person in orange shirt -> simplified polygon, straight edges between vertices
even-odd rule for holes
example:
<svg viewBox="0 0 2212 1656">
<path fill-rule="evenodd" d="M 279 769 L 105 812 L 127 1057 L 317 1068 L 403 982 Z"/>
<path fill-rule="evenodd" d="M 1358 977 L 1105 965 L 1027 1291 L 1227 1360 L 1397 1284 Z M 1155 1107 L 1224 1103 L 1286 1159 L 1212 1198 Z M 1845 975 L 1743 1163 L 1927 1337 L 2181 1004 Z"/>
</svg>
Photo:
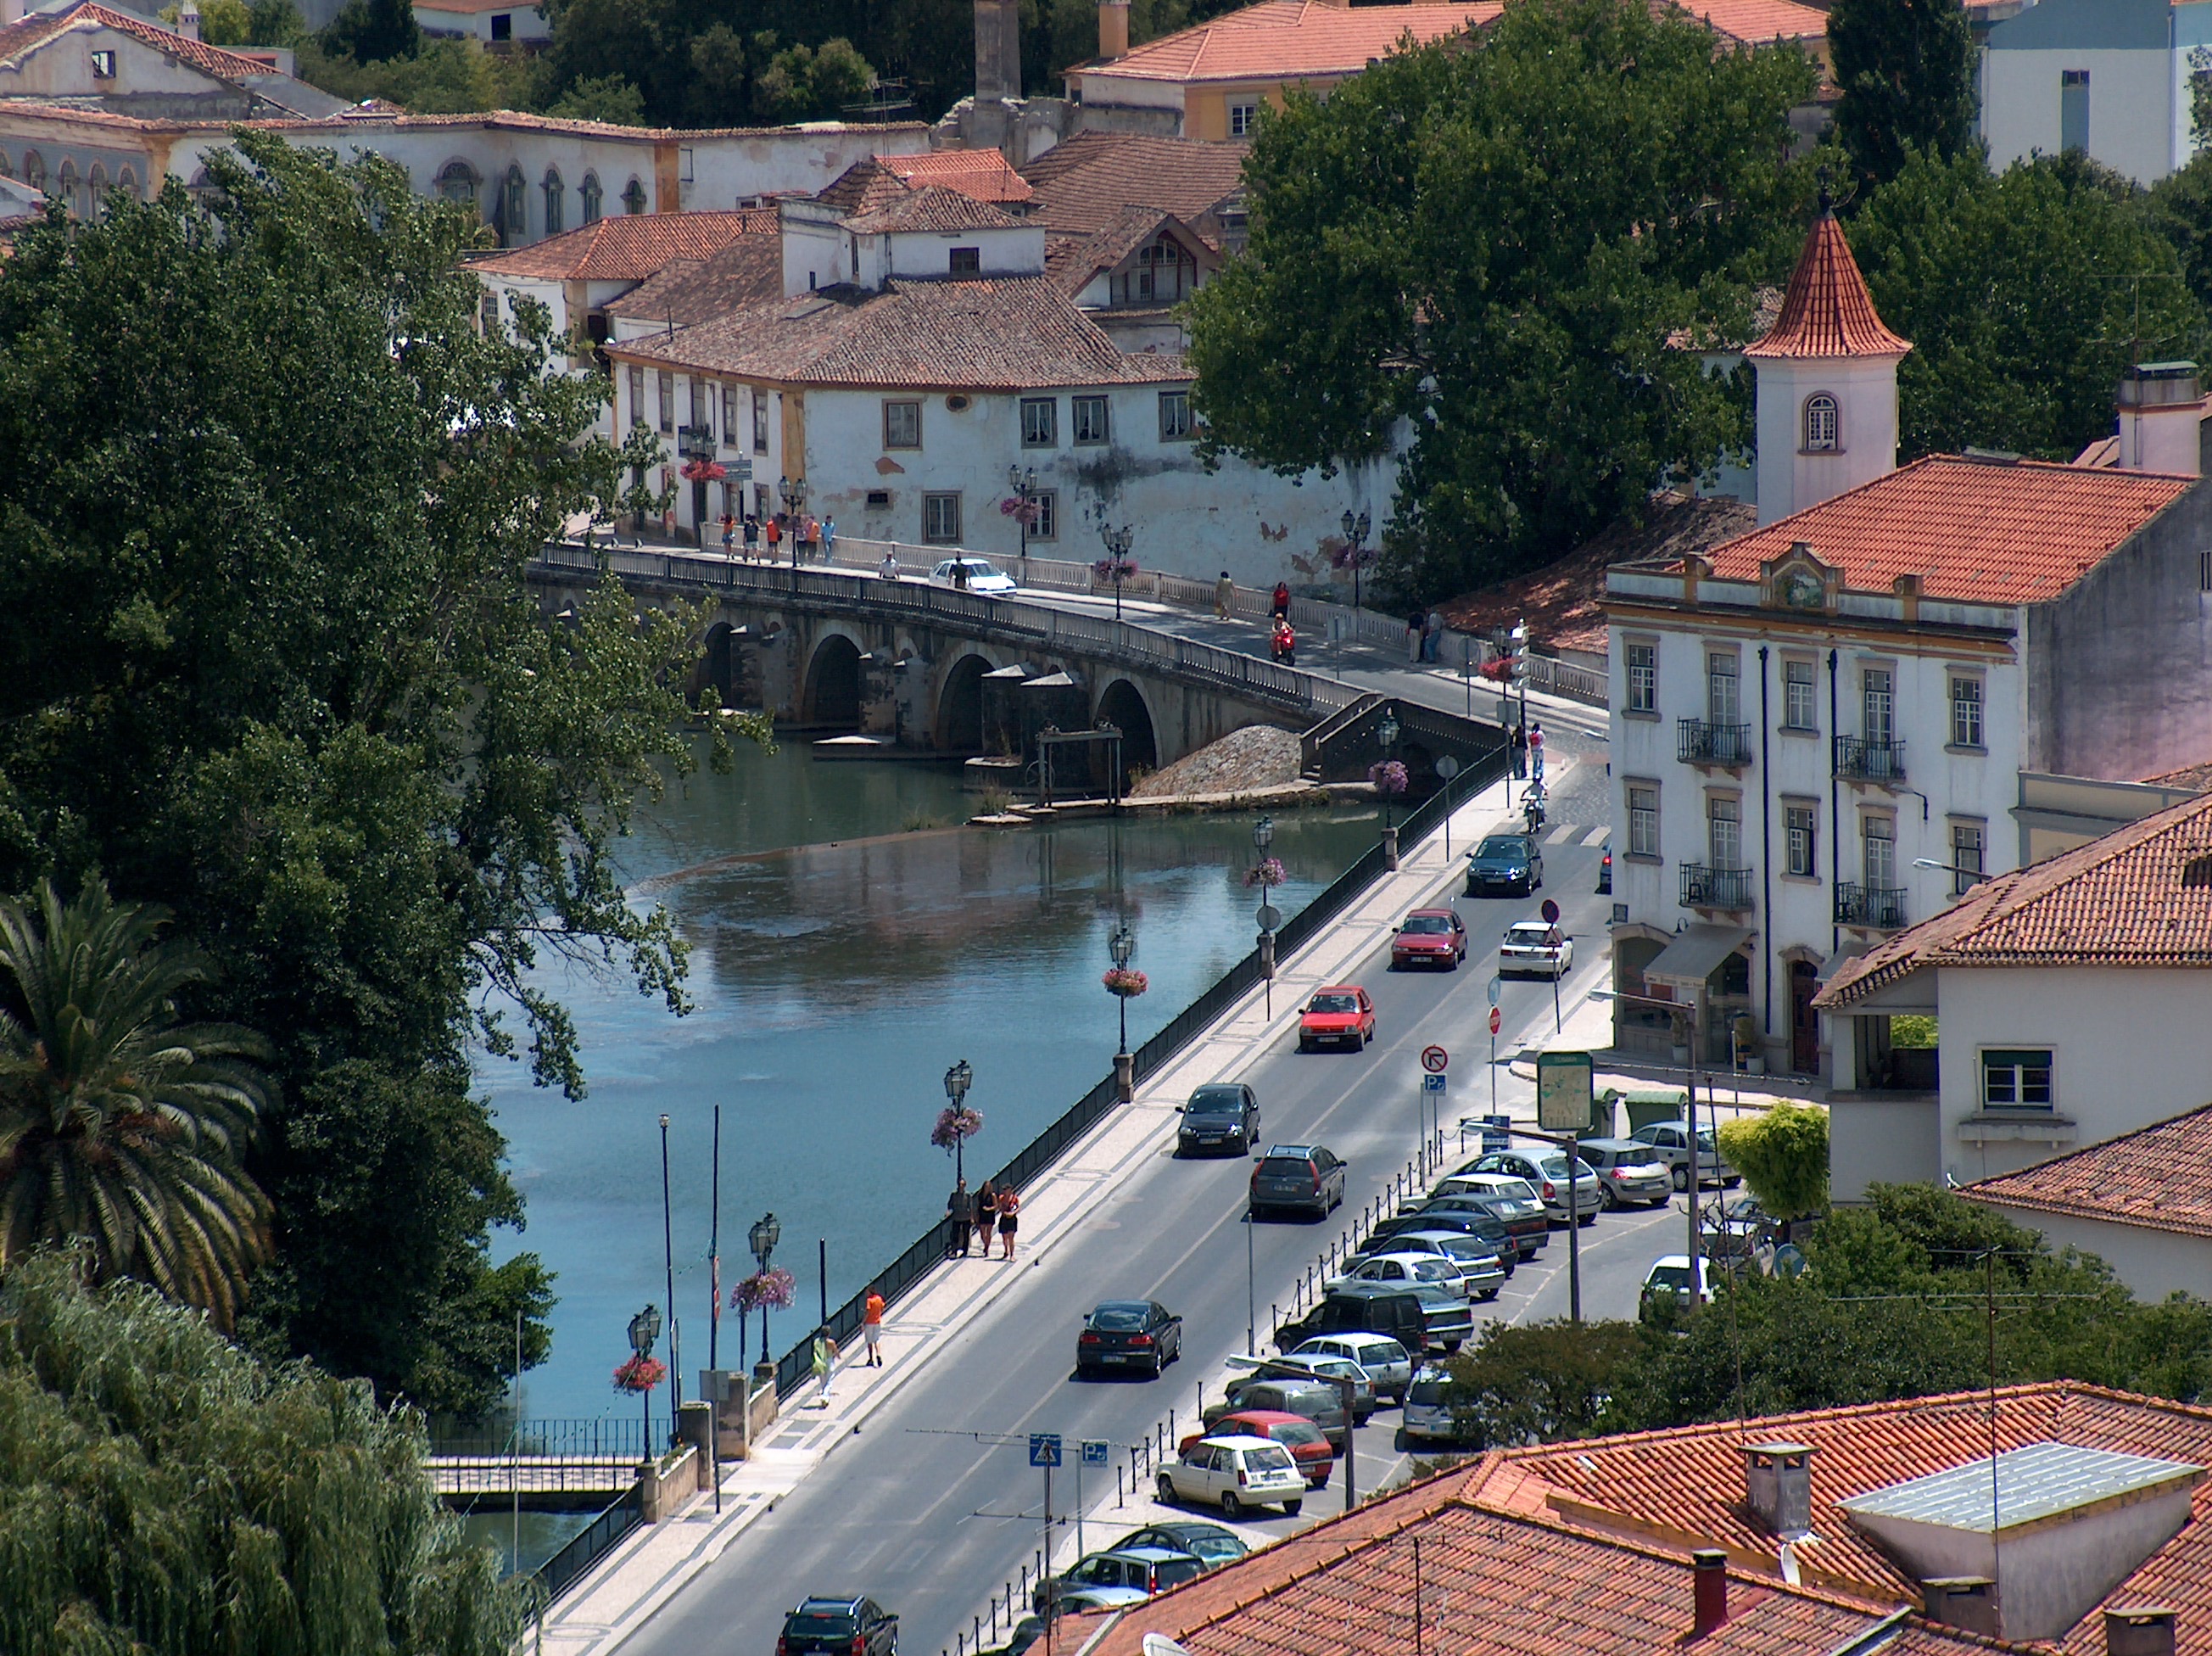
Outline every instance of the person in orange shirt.
<svg viewBox="0 0 2212 1656">
<path fill-rule="evenodd" d="M 880 1348 L 881 1325 L 886 1303 L 880 1293 L 872 1288 L 864 1303 L 863 1330 L 867 1366 L 880 1367 L 884 1366 Z"/>
</svg>

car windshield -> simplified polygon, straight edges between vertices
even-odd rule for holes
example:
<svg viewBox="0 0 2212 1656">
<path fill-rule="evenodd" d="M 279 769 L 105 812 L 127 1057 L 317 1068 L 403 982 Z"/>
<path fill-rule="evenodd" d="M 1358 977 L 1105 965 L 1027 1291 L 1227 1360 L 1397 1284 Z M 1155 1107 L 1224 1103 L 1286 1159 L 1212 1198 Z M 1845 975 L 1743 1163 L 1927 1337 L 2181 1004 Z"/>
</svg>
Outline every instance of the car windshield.
<svg viewBox="0 0 2212 1656">
<path fill-rule="evenodd" d="M 1231 1089 L 1205 1089 L 1194 1093 L 1188 1106 L 1188 1113 L 1200 1116 L 1233 1115 L 1240 1112 L 1242 1106 L 1242 1094 Z"/>
<path fill-rule="evenodd" d="M 1091 1324 L 1095 1329 L 1113 1331 L 1123 1331 L 1140 1330 L 1145 1326 L 1147 1315 L 1146 1308 L 1137 1306 L 1109 1305 L 1101 1306 L 1092 1314 Z"/>
<path fill-rule="evenodd" d="M 1419 935 L 1447 935 L 1451 929 L 1449 920 L 1444 916 L 1430 915 L 1413 915 L 1407 919 L 1402 929 L 1406 934 Z"/>
<path fill-rule="evenodd" d="M 1490 1257 L 1491 1249 L 1486 1242 L 1477 1238 L 1471 1237 L 1455 1238 L 1438 1245 L 1439 1251 L 1450 1258 L 1456 1260 L 1469 1260 Z"/>
<path fill-rule="evenodd" d="M 1428 1407 L 1439 1407 L 1444 1403 L 1449 1382 L 1446 1376 L 1431 1373 L 1416 1378 L 1410 1385 L 1406 1395 L 1406 1402 L 1409 1404 Z"/>
<path fill-rule="evenodd" d="M 858 1634 L 857 1620 L 850 1612 L 802 1607 L 790 1616 L 786 1629 L 788 1632 L 813 1636 L 850 1638 Z"/>
<path fill-rule="evenodd" d="M 1506 836 L 1492 836 L 1483 840 L 1474 855 L 1482 859 L 1520 857 L 1525 854 L 1525 842 L 1517 837 Z"/>
<path fill-rule="evenodd" d="M 1204 1565 L 1198 1558 L 1174 1559 L 1159 1562 L 1153 1568 L 1153 1579 L 1158 1586 L 1164 1587 L 1194 1580 L 1204 1573 Z"/>
<path fill-rule="evenodd" d="M 1262 1162 L 1260 1171 L 1266 1175 L 1286 1177 L 1299 1177 L 1310 1176 L 1310 1165 L 1300 1159 L 1286 1158 L 1268 1158 Z"/>
<path fill-rule="evenodd" d="M 1519 946 L 1541 946 L 1547 943 L 1549 928 L 1540 923 L 1520 923 L 1510 928 L 1506 935 L 1507 941 Z"/>
<path fill-rule="evenodd" d="M 1565 1156 L 1553 1156 L 1546 1159 L 1540 1165 L 1546 1177 L 1554 1179 L 1565 1179 L 1567 1176 L 1567 1161 Z M 1577 1178 L 1590 1176 L 1590 1170 L 1584 1165 L 1578 1167 Z"/>
<path fill-rule="evenodd" d="M 1377 1341 L 1356 1347 L 1355 1357 L 1363 1366 L 1370 1367 L 1407 1361 L 1407 1355 L 1404 1348 L 1395 1342 Z"/>
<path fill-rule="evenodd" d="M 1316 994 L 1310 1002 L 1308 1008 L 1310 1012 L 1326 1014 L 1344 1014 L 1357 1011 L 1356 997 L 1348 994 Z"/>
<path fill-rule="evenodd" d="M 1662 1288 L 1679 1293 L 1687 1292 L 1690 1282 L 1689 1269 L 1686 1266 L 1655 1266 L 1648 1277 L 1646 1286 L 1652 1288 Z"/>
</svg>

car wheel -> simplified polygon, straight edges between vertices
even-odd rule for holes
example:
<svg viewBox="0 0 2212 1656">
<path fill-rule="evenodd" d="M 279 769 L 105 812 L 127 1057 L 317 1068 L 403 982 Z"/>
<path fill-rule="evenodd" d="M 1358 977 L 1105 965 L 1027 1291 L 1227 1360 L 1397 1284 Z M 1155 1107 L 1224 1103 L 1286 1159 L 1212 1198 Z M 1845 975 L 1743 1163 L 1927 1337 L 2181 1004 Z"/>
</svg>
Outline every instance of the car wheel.
<svg viewBox="0 0 2212 1656">
<path fill-rule="evenodd" d="M 1283 1511 L 1287 1517 L 1296 1517 L 1300 1513 L 1303 1505 L 1303 1500 L 1291 1500 L 1283 1503 Z"/>
<path fill-rule="evenodd" d="M 1462 1347 L 1462 1342 L 1457 1338 L 1449 1338 L 1442 1342 L 1443 1350 L 1449 1355 L 1456 1355 Z"/>
<path fill-rule="evenodd" d="M 1601 1184 L 1600 1190 L 1601 1209 L 1609 1211 L 1616 1209 L 1620 1204 L 1620 1198 L 1613 1188 Z"/>
<path fill-rule="evenodd" d="M 1224 1516 L 1233 1521 L 1239 1519 L 1243 1513 L 1243 1503 L 1235 1492 L 1224 1490 L 1221 1495 L 1220 1505 Z"/>
<path fill-rule="evenodd" d="M 1741 1183 L 1741 1176 L 1732 1176 L 1723 1180 L 1723 1188 L 1729 1190 L 1734 1190 L 1739 1187 Z"/>
<path fill-rule="evenodd" d="M 1156 1351 L 1151 1365 L 1151 1378 L 1156 1380 L 1162 1376 L 1165 1364 L 1165 1359 L 1163 1353 Z"/>
<path fill-rule="evenodd" d="M 1158 1501 L 1164 1504 L 1174 1504 L 1177 1497 L 1172 1479 L 1163 1471 L 1156 1477 L 1156 1495 Z"/>
<path fill-rule="evenodd" d="M 1479 1297 L 1486 1303 L 1494 1301 L 1500 1296 L 1503 1283 L 1492 1287 Z"/>
<path fill-rule="evenodd" d="M 1686 1191 L 1688 1187 L 1687 1174 L 1686 1166 L 1677 1165 L 1672 1170 L 1672 1181 L 1674 1190 L 1679 1193 Z"/>
<path fill-rule="evenodd" d="M 1582 1226 L 1588 1227 L 1594 1225 L 1597 1216 L 1595 1212 L 1578 1214 L 1578 1221 Z"/>
</svg>

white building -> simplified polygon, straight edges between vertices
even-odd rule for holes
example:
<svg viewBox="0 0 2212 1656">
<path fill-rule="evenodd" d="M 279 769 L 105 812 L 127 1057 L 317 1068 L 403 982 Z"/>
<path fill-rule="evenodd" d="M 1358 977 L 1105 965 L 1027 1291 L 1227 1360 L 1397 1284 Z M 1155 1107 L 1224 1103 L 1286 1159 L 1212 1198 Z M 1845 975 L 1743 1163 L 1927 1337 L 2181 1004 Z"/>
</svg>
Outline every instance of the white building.
<svg viewBox="0 0 2212 1656">
<path fill-rule="evenodd" d="M 1225 568 L 1248 585 L 1290 577 L 1291 554 L 1313 556 L 1347 508 L 1382 514 L 1391 483 L 1387 469 L 1286 479 L 1228 457 L 1210 474 L 1199 464 L 1189 399 L 1192 373 L 1179 354 L 1121 350 L 1046 271 L 1044 228 L 953 192 L 928 186 L 855 212 L 823 200 L 781 203 L 781 292 L 693 326 L 654 331 L 643 307 L 618 301 L 612 344 L 618 423 L 659 430 L 667 448 L 663 479 L 677 479 L 684 437 L 726 471 L 725 479 L 678 487 L 674 523 L 689 533 L 728 510 L 768 513 L 802 502 L 808 514 L 836 520 L 840 535 L 975 550 L 1014 562 L 1023 554 L 1088 560 L 1099 555 L 1101 527 L 1132 525 L 1139 563 L 1208 577 Z"/>
<path fill-rule="evenodd" d="M 2030 1190 L 2003 1180 L 2054 1156 L 2119 1138 L 2203 1107 L 2212 1096 L 2212 795 L 2188 801 L 2041 863 L 1982 883 L 1953 906 L 1843 965 L 1819 998 L 1832 1026 L 1857 1034 L 1837 1044 L 1845 1055 L 1881 1055 L 1894 1017 L 1936 1019 L 1935 1073 L 1908 1091 L 1885 1087 L 1867 1075 L 1832 1105 L 1832 1185 L 1846 1199 L 1873 1180 L 1996 1181 L 2016 1196 Z"/>
<path fill-rule="evenodd" d="M 2212 45 L 2212 0 L 2042 0 L 1990 28 L 1981 62 L 1981 125 L 1992 166 L 2001 168 L 2028 155 L 2078 149 L 2146 186 L 2186 164 L 2195 152 L 2191 132 L 2192 53 Z"/>
<path fill-rule="evenodd" d="M 1817 223 L 1773 331 L 1747 352 L 1759 371 L 1760 501 L 1785 490 L 1802 507 L 1704 555 L 1618 565 L 1607 575 L 1617 987 L 1626 995 L 1693 1007 L 1702 1062 L 1725 1063 L 1747 1019 L 1753 1050 L 1771 1067 L 1823 1076 L 1837 1089 L 1926 1087 L 1886 1045 L 1835 1041 L 1813 1006 L 1820 983 L 1850 954 L 1939 910 L 1978 876 L 2017 867 L 2037 825 L 2023 792 L 2045 775 L 2130 782 L 2212 753 L 2212 506 L 2193 475 L 1936 456 L 1893 472 L 1894 369 L 1903 343 L 1881 330 L 1839 230 Z M 1673 1013 L 1632 998 L 1617 1003 L 1620 1044 L 1663 1051 L 1675 1044 Z M 2179 386 L 2152 414 L 2195 429 L 2194 386 Z M 1816 504 L 1803 503 L 1875 462 L 1881 473 Z M 2139 436 L 2135 458 L 2181 447 Z M 1826 469 L 1837 444 L 1850 467 Z"/>
<path fill-rule="evenodd" d="M 542 9 L 526 0 L 416 0 L 411 9 L 418 27 L 428 35 L 474 40 L 489 46 L 514 42 L 542 43 L 550 40 L 551 25 Z"/>
</svg>

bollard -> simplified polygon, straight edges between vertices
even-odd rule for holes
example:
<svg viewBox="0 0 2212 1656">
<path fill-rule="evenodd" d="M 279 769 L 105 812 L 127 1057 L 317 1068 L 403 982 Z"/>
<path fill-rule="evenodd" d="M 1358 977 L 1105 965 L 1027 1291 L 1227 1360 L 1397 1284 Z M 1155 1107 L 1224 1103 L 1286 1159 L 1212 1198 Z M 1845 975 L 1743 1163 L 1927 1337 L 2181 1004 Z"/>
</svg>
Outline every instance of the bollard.
<svg viewBox="0 0 2212 1656">
<path fill-rule="evenodd" d="M 1026 1600 L 1030 1589 L 1029 1566 L 1026 1561 L 1022 1565 L 1020 1570 L 1020 1592 L 1023 1598 Z M 1011 1616 L 1011 1603 L 1008 1612 Z"/>
<path fill-rule="evenodd" d="M 975 1647 L 980 1650 L 981 1644 L 981 1623 L 980 1616 L 973 1617 L 974 1624 L 974 1634 Z"/>
<path fill-rule="evenodd" d="M 1172 1405 L 1168 1413 L 1166 1441 L 1172 1442 L 1176 1440 L 1176 1414 Z"/>
<path fill-rule="evenodd" d="M 1116 1485 L 1116 1497 L 1115 1507 L 1118 1511 L 1123 1507 L 1123 1481 L 1121 1470 L 1118 1464 L 1115 1468 Z"/>
</svg>

